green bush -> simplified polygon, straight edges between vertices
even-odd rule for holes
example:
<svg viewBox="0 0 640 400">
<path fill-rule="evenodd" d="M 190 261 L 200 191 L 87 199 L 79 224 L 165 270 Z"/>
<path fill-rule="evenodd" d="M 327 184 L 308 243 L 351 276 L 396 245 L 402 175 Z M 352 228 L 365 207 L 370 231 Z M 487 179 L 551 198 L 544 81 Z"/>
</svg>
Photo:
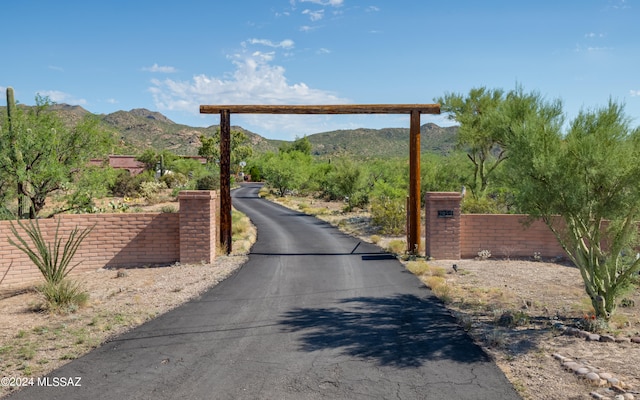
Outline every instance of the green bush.
<svg viewBox="0 0 640 400">
<path fill-rule="evenodd" d="M 188 185 L 189 179 L 186 175 L 179 172 L 174 172 L 172 173 L 167 173 L 160 178 L 161 182 L 163 182 L 167 187 L 171 189 L 178 188 L 184 188 Z"/>
<path fill-rule="evenodd" d="M 406 203 L 404 199 L 392 198 L 384 196 L 380 196 L 378 197 L 374 197 L 371 201 L 371 215 L 373 224 L 379 227 L 381 233 L 393 235 L 399 235 L 405 233 L 406 229 Z"/>
<path fill-rule="evenodd" d="M 196 183 L 196 190 L 218 190 L 220 187 L 220 180 L 219 176 L 213 175 L 206 175 L 206 176 L 199 178 Z"/>
<path fill-rule="evenodd" d="M 47 308 L 51 311 L 68 312 L 76 311 L 78 307 L 83 306 L 88 302 L 89 294 L 83 290 L 79 283 L 65 279 L 63 280 L 57 283 L 48 282 L 40 286 L 38 290 L 44 297 L 47 304 Z"/>
<path fill-rule="evenodd" d="M 150 181 L 146 181 L 141 183 L 139 190 L 141 196 L 145 198 L 149 203 L 153 203 L 157 202 L 159 195 L 160 191 L 167 188 L 166 184 L 163 182 Z"/>
</svg>

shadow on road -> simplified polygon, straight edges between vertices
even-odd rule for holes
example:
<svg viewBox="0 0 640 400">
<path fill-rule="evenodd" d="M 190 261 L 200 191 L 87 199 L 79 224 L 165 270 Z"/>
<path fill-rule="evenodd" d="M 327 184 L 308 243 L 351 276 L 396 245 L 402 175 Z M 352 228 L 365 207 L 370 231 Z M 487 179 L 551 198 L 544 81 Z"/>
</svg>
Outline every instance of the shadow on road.
<svg viewBox="0 0 640 400">
<path fill-rule="evenodd" d="M 488 356 L 472 342 L 441 303 L 434 299 L 422 299 L 414 295 L 402 294 L 390 298 L 358 297 L 345 299 L 340 302 L 345 308 L 297 308 L 284 314 L 280 323 L 285 326 L 284 330 L 288 332 L 302 332 L 300 349 L 310 352 L 328 349 L 341 349 L 343 354 L 375 361 L 380 365 L 410 368 L 419 367 L 428 360 L 446 359 L 466 363 L 490 361 Z"/>
</svg>

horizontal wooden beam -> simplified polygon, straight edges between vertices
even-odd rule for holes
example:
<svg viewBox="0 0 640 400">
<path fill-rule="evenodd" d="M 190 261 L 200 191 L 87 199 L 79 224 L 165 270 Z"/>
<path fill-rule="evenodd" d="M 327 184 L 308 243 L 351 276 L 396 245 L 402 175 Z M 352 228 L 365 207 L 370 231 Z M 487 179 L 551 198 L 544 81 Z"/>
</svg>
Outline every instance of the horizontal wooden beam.
<svg viewBox="0 0 640 400">
<path fill-rule="evenodd" d="M 351 104 L 346 105 L 200 105 L 200 114 L 218 114 L 225 110 L 231 113 L 260 114 L 410 114 L 415 111 L 421 114 L 440 114 L 440 104 L 367 104 L 363 105 Z"/>
</svg>

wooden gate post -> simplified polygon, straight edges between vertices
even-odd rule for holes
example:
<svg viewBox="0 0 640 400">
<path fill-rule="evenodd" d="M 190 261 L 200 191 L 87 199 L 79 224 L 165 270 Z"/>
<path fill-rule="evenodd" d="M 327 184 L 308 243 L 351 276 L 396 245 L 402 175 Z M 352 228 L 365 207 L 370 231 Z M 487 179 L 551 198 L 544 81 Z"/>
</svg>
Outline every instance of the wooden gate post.
<svg viewBox="0 0 640 400">
<path fill-rule="evenodd" d="M 408 246 L 407 251 L 412 254 L 418 254 L 420 251 L 420 110 L 412 110 L 410 116 L 410 166 L 409 211 L 409 221 Z"/>
<path fill-rule="evenodd" d="M 220 111 L 220 236 L 220 244 L 224 246 L 227 256 L 232 252 L 232 210 L 230 172 L 231 171 L 230 164 L 231 131 L 230 126 L 230 111 L 225 109 Z"/>
</svg>

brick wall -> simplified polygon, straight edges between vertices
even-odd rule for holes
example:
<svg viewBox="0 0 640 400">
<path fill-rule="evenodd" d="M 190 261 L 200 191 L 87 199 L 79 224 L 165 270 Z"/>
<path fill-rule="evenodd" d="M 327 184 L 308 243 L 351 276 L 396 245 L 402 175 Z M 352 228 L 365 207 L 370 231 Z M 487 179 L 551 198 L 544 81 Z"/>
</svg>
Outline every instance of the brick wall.
<svg viewBox="0 0 640 400">
<path fill-rule="evenodd" d="M 75 226 L 81 229 L 93 226 L 93 229 L 80 246 L 71 264 L 81 263 L 72 271 L 76 273 L 90 271 L 105 267 L 110 268 L 120 268 L 153 265 L 168 265 L 179 261 L 183 263 L 214 262 L 216 243 L 215 192 L 203 191 L 186 191 L 179 194 L 181 213 L 132 213 L 61 215 L 54 218 L 37 220 L 47 241 L 52 241 L 59 221 L 59 236 L 66 239 Z M 9 238 L 16 240 L 11 232 L 11 221 L 0 221 L 0 279 L 9 270 L 2 283 L 0 289 L 4 289 L 30 282 L 37 282 L 42 280 L 40 272 L 24 253 L 7 242 Z M 14 225 L 22 236 L 27 237 L 14 221 Z"/>
<path fill-rule="evenodd" d="M 538 251 L 542 257 L 564 256 L 564 251 L 558 243 L 553 233 L 541 220 L 525 225 L 526 215 L 460 214 L 460 203 L 463 197 L 457 192 L 428 192 L 425 197 L 425 233 L 426 255 L 440 259 L 475 258 L 480 250 L 489 250 L 493 257 L 531 257 Z M 562 223 L 559 218 L 557 223 Z"/>
<path fill-rule="evenodd" d="M 480 250 L 489 250 L 493 257 L 531 257 L 538 251 L 542 257 L 548 257 L 563 256 L 565 253 L 551 230 L 541 221 L 534 221 L 529 225 L 522 224 L 528 216 L 524 215 L 463 214 L 461 219 L 460 252 L 461 258 L 475 258 Z"/>
</svg>

